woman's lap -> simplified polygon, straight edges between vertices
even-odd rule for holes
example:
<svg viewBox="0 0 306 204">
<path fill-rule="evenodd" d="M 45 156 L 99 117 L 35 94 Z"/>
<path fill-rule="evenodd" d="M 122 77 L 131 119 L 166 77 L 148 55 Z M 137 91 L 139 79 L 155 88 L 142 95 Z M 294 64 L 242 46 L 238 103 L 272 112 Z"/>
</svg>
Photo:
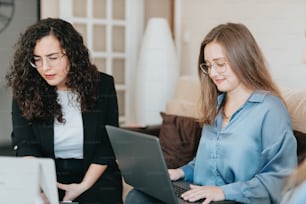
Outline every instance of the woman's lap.
<svg viewBox="0 0 306 204">
<path fill-rule="evenodd" d="M 132 189 L 127 195 L 125 200 L 125 204 L 164 204 L 164 203 L 142 192 L 135 189 Z"/>
</svg>

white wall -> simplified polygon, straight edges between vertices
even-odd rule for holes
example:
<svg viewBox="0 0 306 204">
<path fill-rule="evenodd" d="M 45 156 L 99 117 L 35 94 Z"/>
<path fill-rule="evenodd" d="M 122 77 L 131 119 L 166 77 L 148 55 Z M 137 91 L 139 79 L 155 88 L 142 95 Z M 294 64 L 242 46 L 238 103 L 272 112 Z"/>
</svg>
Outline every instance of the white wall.
<svg viewBox="0 0 306 204">
<path fill-rule="evenodd" d="M 11 140 L 10 134 L 12 130 L 11 121 L 11 100 L 12 98 L 11 93 L 11 89 L 6 86 L 5 76 L 12 61 L 14 51 L 13 47 L 17 40 L 21 32 L 23 32 L 30 25 L 37 21 L 38 15 L 37 0 L 15 0 L 15 12 L 11 22 L 8 26 L 0 35 L 0 63 L 1 61 L 0 70 L 0 146 L 10 144 Z"/>
<path fill-rule="evenodd" d="M 59 0 L 51 0 L 53 1 L 47 0 L 40 0 L 40 7 L 41 15 L 41 19 L 45 18 L 50 17 L 56 18 L 59 17 Z"/>
<path fill-rule="evenodd" d="M 306 89 L 306 65 L 302 65 L 302 55 L 306 47 L 306 40 L 304 34 L 306 27 L 306 0 L 206 0 L 177 0 L 177 8 L 176 12 L 182 14 L 176 19 L 179 35 L 180 37 L 177 42 L 180 49 L 181 63 L 181 74 L 187 74 L 196 75 L 198 55 L 200 44 L 204 37 L 209 31 L 213 27 L 221 23 L 232 22 L 237 22 L 245 24 L 251 31 L 257 40 L 270 66 L 272 75 L 279 85 L 289 87 L 302 87 Z"/>
</svg>

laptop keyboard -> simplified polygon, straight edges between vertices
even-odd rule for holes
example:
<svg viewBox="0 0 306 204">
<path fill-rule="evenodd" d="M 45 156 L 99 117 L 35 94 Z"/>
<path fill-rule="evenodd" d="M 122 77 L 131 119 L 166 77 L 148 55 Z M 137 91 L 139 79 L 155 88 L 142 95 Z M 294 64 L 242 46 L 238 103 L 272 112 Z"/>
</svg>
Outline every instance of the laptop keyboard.
<svg viewBox="0 0 306 204">
<path fill-rule="evenodd" d="M 174 192 L 178 198 L 181 198 L 181 196 L 184 192 L 188 191 L 188 187 L 187 189 L 185 185 L 185 187 L 183 186 L 178 185 L 180 184 L 176 184 L 172 183 L 173 188 Z M 201 203 L 206 199 L 201 199 L 197 201 L 195 202 L 197 203 Z"/>
<path fill-rule="evenodd" d="M 175 182 L 177 183 L 172 183 L 173 188 L 174 192 L 178 198 L 181 198 L 181 195 L 185 192 L 189 190 L 188 186 L 185 185 L 187 184 L 181 184 L 183 183 Z M 218 204 L 241 204 L 241 203 L 233 201 L 225 200 L 227 201 L 214 201 L 211 203 Z M 195 202 L 197 203 L 201 203 L 206 199 L 200 199 Z"/>
<path fill-rule="evenodd" d="M 173 185 L 173 187 L 174 191 L 178 198 L 179 197 L 182 196 L 180 195 L 187 191 L 187 189 L 176 185 Z"/>
</svg>

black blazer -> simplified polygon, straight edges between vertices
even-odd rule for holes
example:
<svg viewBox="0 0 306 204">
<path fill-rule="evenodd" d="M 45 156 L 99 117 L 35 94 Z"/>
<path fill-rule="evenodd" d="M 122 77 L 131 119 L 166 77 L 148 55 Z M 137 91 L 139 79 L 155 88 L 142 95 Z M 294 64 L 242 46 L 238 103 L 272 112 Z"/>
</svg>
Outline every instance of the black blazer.
<svg viewBox="0 0 306 204">
<path fill-rule="evenodd" d="M 106 124 L 118 126 L 118 106 L 113 77 L 107 74 L 99 73 L 99 95 L 96 107 L 92 110 L 84 112 L 82 114 L 84 133 L 84 141 L 83 150 L 85 170 L 92 163 L 109 165 L 111 167 L 118 169 L 115 159 L 114 153 L 111 146 L 105 127 Z M 54 150 L 54 133 L 53 124 L 47 125 L 40 122 L 28 122 L 23 116 L 16 102 L 13 99 L 12 108 L 12 117 L 13 127 L 12 142 L 17 156 L 30 156 L 54 158 L 55 157 Z"/>
</svg>

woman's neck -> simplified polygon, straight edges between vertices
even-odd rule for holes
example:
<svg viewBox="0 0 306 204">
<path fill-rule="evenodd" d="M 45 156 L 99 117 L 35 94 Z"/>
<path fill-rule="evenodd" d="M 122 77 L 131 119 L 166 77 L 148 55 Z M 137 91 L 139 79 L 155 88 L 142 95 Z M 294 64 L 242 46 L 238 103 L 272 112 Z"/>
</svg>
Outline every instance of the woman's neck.
<svg viewBox="0 0 306 204">
<path fill-rule="evenodd" d="M 222 109 L 222 113 L 224 118 L 226 119 L 230 119 L 233 114 L 247 101 L 251 94 L 252 94 L 253 90 L 245 88 L 237 90 L 234 90 L 236 91 L 226 93 L 224 105 Z"/>
</svg>

